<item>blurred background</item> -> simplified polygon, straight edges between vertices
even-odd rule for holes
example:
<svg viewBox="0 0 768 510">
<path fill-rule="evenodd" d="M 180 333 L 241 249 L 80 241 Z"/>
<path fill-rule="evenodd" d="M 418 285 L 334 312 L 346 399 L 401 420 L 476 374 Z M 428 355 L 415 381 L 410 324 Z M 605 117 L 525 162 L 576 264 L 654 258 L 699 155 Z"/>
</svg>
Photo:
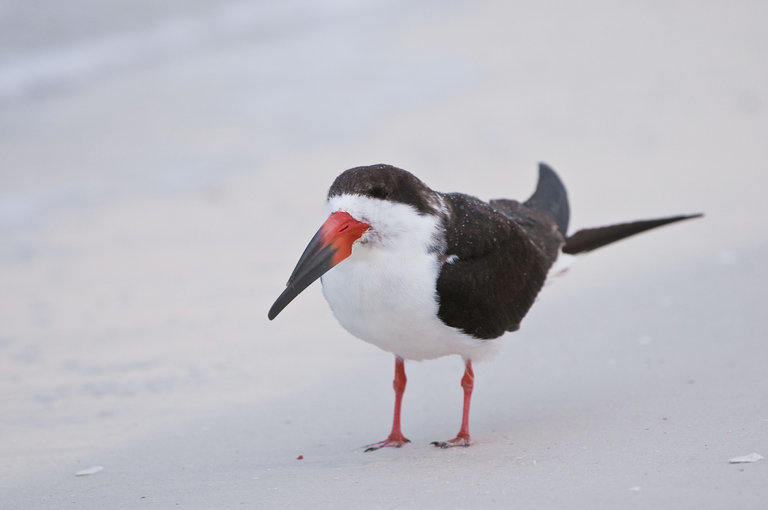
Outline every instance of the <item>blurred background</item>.
<svg viewBox="0 0 768 510">
<path fill-rule="evenodd" d="M 534 188 L 538 160 L 557 168 L 570 192 L 573 230 L 617 221 L 703 211 L 706 219 L 658 231 L 587 257 L 561 281 L 547 289 L 518 334 L 508 337 L 501 358 L 480 368 L 473 414 L 479 436 L 510 448 L 504 477 L 529 465 L 531 452 L 549 450 L 551 465 L 592 465 L 583 447 L 606 448 L 606 423 L 616 436 L 605 456 L 619 452 L 648 461 L 640 470 L 657 473 L 657 503 L 684 486 L 704 503 L 729 501 L 727 491 L 701 492 L 694 483 L 648 466 L 673 466 L 679 457 L 700 461 L 694 470 L 705 480 L 723 480 L 717 462 L 768 444 L 764 320 L 767 243 L 763 197 L 768 181 L 768 5 L 764 2 L 630 2 L 308 1 L 0 0 L 0 491 L 11 508 L 45 508 L 60 502 L 132 508 L 143 496 L 161 504 L 204 505 L 219 498 L 320 505 L 316 490 L 344 466 L 351 504 L 360 486 L 384 497 L 382 477 L 394 476 L 415 507 L 416 480 L 460 476 L 443 463 L 436 469 L 426 449 L 416 472 L 392 475 L 387 454 L 359 459 L 357 447 L 384 437 L 390 417 L 392 357 L 351 337 L 336 324 L 315 284 L 271 324 L 265 316 L 310 237 L 324 219 L 324 197 L 334 177 L 347 167 L 384 162 L 410 170 L 436 190 L 465 192 L 484 198 L 527 198 Z M 460 359 L 411 364 L 404 425 L 424 445 L 458 427 Z M 545 476 L 502 481 L 484 472 L 482 493 L 441 491 L 444 501 L 503 506 L 508 502 L 496 489 L 517 484 L 517 497 L 541 497 L 540 482 L 577 491 L 586 507 L 595 487 L 554 467 Z M 661 419 L 673 409 L 683 409 L 660 459 L 642 453 L 665 438 L 634 435 L 634 424 Z M 618 481 L 605 501 L 622 502 L 628 488 L 645 484 L 611 463 L 583 474 Z M 758 483 L 745 475 L 736 481 L 746 502 L 756 501 Z M 107 469 L 83 481 L 72 474 L 94 464 Z M 297 454 L 323 459 L 303 466 L 312 476 L 295 468 Z M 293 500 L 283 499 L 272 487 L 291 488 Z M 481 444 L 468 452 L 497 458 Z M 705 451 L 717 443 L 716 463 Z"/>
</svg>

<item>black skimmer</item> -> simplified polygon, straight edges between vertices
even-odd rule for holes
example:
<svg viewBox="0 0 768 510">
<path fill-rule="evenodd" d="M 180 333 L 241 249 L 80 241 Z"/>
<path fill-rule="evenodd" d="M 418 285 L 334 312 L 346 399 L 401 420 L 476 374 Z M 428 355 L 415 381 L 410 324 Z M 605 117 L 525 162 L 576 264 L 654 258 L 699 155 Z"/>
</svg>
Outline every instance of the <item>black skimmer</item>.
<svg viewBox="0 0 768 510">
<path fill-rule="evenodd" d="M 517 330 L 559 257 L 586 252 L 653 228 L 701 215 L 697 214 L 631 222 L 583 230 L 568 236 L 569 207 L 565 188 L 553 169 L 541 163 L 536 192 L 524 203 L 503 198 L 486 202 L 465 194 L 435 192 L 411 173 L 388 164 L 352 168 L 339 175 L 330 188 L 327 201 L 329 216 L 306 247 L 286 286 L 267 314 L 271 321 L 306 287 L 321 277 L 323 293 L 337 319 L 350 333 L 395 355 L 395 404 L 392 430 L 386 440 L 367 446 L 366 452 L 385 447 L 399 447 L 408 442 L 400 428 L 400 408 L 406 384 L 404 361 L 432 359 L 448 355 L 461 355 L 466 365 L 461 384 L 465 395 L 460 431 L 454 439 L 431 443 L 440 447 L 470 446 L 469 413 L 474 377 L 472 362 L 495 351 L 500 335 Z"/>
</svg>

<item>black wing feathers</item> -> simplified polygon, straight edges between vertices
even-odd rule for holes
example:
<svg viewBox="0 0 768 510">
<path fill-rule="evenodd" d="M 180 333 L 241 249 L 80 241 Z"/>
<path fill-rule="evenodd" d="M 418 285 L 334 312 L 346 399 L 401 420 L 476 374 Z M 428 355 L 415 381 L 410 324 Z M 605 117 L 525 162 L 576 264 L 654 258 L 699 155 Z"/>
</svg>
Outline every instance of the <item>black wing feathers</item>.
<svg viewBox="0 0 768 510">
<path fill-rule="evenodd" d="M 703 214 L 694 214 L 692 215 L 683 215 L 665 218 L 649 220 L 643 220 L 618 224 L 602 227 L 580 230 L 568 238 L 563 248 L 563 252 L 569 254 L 575 254 L 587 252 L 636 234 L 658 227 L 683 220 L 700 217 Z"/>
<path fill-rule="evenodd" d="M 439 305 L 438 315 L 443 322 L 477 338 L 490 339 L 519 328 L 519 324 L 533 303 L 546 278 L 547 272 L 564 241 L 553 220 L 514 201 L 500 200 L 488 204 L 468 195 L 448 194 L 443 197 L 448 210 L 445 254 L 449 261 L 443 264 L 437 282 Z"/>
<path fill-rule="evenodd" d="M 536 190 L 532 196 L 526 201 L 524 205 L 548 215 L 554 220 L 561 234 L 565 237 L 567 232 L 570 214 L 567 193 L 565 188 L 562 182 L 552 168 L 544 163 L 539 163 L 539 177 Z"/>
<path fill-rule="evenodd" d="M 442 194 L 445 211 L 446 244 L 443 260 L 436 287 L 439 301 L 438 317 L 445 323 L 479 339 L 491 339 L 518 328 L 546 280 L 547 273 L 561 250 L 569 254 L 587 252 L 650 229 L 701 215 L 677 216 L 659 219 L 638 221 L 582 230 L 566 238 L 570 214 L 566 190 L 554 171 L 543 162 L 539 167 L 539 178 L 536 190 L 525 203 L 507 199 L 498 199 L 485 203 L 474 197 L 461 194 Z"/>
</svg>

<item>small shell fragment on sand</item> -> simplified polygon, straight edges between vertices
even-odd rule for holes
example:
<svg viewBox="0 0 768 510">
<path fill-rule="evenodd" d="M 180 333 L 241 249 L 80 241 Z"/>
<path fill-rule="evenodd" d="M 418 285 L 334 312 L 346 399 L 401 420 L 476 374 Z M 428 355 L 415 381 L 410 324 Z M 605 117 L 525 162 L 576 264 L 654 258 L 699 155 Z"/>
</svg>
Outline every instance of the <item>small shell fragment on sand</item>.
<svg viewBox="0 0 768 510">
<path fill-rule="evenodd" d="M 81 470 L 75 473 L 75 476 L 81 477 L 82 476 L 88 476 L 99 472 L 105 469 L 104 468 L 103 466 L 93 466 L 86 469 Z"/>
<path fill-rule="evenodd" d="M 747 455 L 742 456 L 729 459 L 729 463 L 733 464 L 740 463 L 749 463 L 756 462 L 764 458 L 763 456 L 754 452 Z"/>
</svg>

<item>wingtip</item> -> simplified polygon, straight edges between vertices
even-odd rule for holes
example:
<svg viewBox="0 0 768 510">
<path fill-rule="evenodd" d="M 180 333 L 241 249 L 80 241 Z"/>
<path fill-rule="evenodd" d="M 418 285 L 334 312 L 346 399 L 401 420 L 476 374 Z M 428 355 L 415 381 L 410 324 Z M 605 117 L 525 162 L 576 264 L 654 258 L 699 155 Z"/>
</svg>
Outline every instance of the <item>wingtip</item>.
<svg viewBox="0 0 768 510">
<path fill-rule="evenodd" d="M 565 236 L 568 228 L 570 213 L 570 209 L 568 203 L 567 192 L 562 181 L 554 170 L 546 162 L 539 162 L 539 172 L 538 181 L 534 192 L 525 203 L 525 205 L 544 213 L 552 217 L 562 235 Z"/>
<path fill-rule="evenodd" d="M 686 220 L 699 218 L 704 217 L 704 213 L 693 213 L 691 214 L 684 214 L 667 218 L 665 224 L 673 223 Z"/>
<path fill-rule="evenodd" d="M 538 167 L 539 173 L 540 175 L 548 173 L 550 173 L 554 174 L 555 172 L 553 168 L 548 164 L 545 162 L 539 162 Z"/>
<path fill-rule="evenodd" d="M 590 251 L 640 233 L 666 225 L 690 219 L 702 217 L 704 213 L 687 214 L 649 220 L 642 220 L 580 230 L 566 239 L 566 243 L 562 252 L 569 254 L 576 254 Z"/>
</svg>

